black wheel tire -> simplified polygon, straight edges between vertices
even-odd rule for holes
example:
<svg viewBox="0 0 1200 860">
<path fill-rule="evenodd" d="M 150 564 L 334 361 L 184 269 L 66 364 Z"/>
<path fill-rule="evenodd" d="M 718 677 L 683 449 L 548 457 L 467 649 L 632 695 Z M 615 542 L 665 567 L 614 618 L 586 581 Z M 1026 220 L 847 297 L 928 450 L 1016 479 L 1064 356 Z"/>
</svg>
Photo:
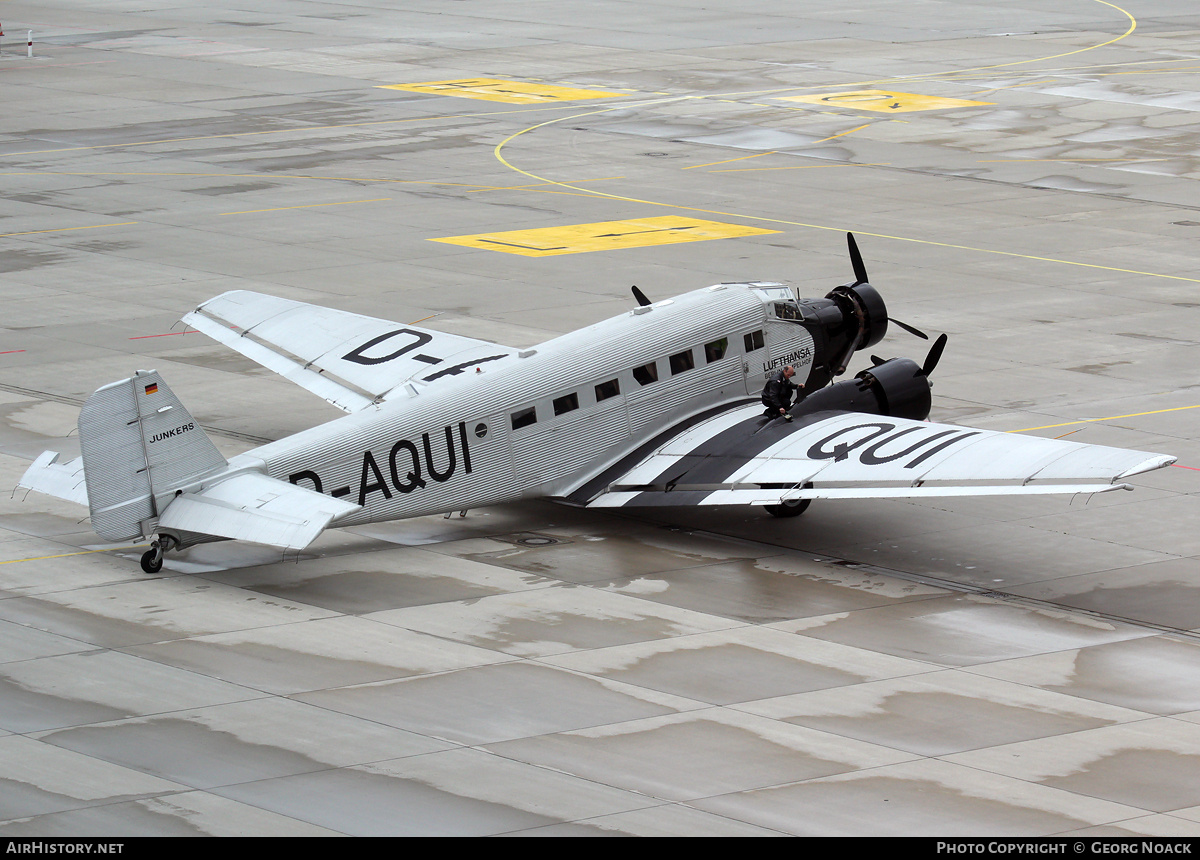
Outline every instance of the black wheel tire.
<svg viewBox="0 0 1200 860">
<path fill-rule="evenodd" d="M 800 516 L 810 505 L 812 499 L 804 499 L 790 504 L 786 503 L 777 505 L 768 505 L 764 506 L 766 511 L 776 518 L 790 518 Z"/>
<path fill-rule="evenodd" d="M 140 564 L 143 571 L 150 574 L 154 574 L 161 571 L 163 562 L 163 557 L 161 552 L 154 549 L 150 549 L 141 556 Z"/>
</svg>

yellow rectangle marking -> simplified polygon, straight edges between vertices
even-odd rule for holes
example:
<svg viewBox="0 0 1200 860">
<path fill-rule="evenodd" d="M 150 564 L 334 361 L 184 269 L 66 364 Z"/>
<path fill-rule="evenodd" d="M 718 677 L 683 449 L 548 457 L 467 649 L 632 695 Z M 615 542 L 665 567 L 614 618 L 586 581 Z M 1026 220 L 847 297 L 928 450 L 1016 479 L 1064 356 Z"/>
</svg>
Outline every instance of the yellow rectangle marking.
<svg viewBox="0 0 1200 860">
<path fill-rule="evenodd" d="M 384 88 L 439 95 L 444 95 L 518 104 L 529 104 L 562 101 L 569 101 L 617 97 L 624 94 L 571 88 L 545 84 L 482 78 L 379 86 Z"/>
<path fill-rule="evenodd" d="M 806 96 L 785 97 L 780 99 L 827 106 L 891 113 L 946 109 L 990 105 L 995 103 L 956 99 L 890 91 L 869 89 L 857 91 L 815 94 Z"/>
<path fill-rule="evenodd" d="M 659 217 L 572 225 L 557 227 L 480 234 L 432 239 L 439 242 L 534 257 L 550 256 L 585 252 L 639 247 L 777 233 L 773 230 L 676 216 Z"/>
</svg>

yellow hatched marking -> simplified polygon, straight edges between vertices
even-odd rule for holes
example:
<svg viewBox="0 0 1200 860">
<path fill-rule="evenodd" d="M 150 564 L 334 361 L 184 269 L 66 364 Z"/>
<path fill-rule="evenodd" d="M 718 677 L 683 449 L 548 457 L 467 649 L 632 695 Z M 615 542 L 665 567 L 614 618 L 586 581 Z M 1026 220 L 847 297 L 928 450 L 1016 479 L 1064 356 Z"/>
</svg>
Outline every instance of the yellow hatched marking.
<svg viewBox="0 0 1200 860">
<path fill-rule="evenodd" d="M 626 94 L 563 87 L 545 84 L 482 78 L 379 86 L 383 88 L 439 95 L 445 95 L 516 104 L 530 104 L 619 97 Z"/>
<path fill-rule="evenodd" d="M 995 103 L 938 97 L 884 90 L 868 89 L 847 92 L 825 93 L 802 96 L 784 97 L 779 100 L 793 101 L 821 105 L 889 113 L 935 110 L 989 105 Z"/>
<path fill-rule="evenodd" d="M 593 223 L 432 239 L 434 241 L 525 256 L 536 257 L 649 246 L 778 233 L 774 230 L 676 216 L 658 217 Z"/>
</svg>

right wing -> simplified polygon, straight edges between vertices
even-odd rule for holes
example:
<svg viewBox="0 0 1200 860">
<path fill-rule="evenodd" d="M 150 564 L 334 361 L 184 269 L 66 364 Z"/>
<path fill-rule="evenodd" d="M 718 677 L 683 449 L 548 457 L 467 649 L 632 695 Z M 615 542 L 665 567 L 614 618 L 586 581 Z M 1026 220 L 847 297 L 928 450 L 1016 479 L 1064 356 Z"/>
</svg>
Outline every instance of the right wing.
<svg viewBox="0 0 1200 860">
<path fill-rule="evenodd" d="M 973 495 L 1015 495 L 1059 493 L 1092 493 L 1131 488 L 1120 480 L 1174 463 L 1174 456 L 852 412 L 832 411 L 803 416 L 792 423 L 763 418 L 760 405 L 728 411 L 681 431 L 658 445 L 637 463 L 618 466 L 571 499 L 592 507 L 718 505 L 773 505 L 805 499 L 872 498 L 920 498 Z"/>
<path fill-rule="evenodd" d="M 516 355 L 516 350 L 483 341 L 247 291 L 230 291 L 206 302 L 182 318 L 187 324 L 318 395 L 344 411 L 354 412 L 381 401 L 406 383 L 428 384 L 469 371 L 480 365 L 507 360 Z"/>
</svg>

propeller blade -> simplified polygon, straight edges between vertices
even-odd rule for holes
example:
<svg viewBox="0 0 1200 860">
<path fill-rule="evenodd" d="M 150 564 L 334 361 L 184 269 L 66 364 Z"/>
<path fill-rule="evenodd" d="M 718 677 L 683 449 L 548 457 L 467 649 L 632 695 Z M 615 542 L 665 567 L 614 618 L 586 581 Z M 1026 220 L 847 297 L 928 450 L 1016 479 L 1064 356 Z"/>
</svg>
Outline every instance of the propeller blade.
<svg viewBox="0 0 1200 860">
<path fill-rule="evenodd" d="M 929 339 L 927 335 L 918 329 L 893 318 L 888 317 L 889 322 L 893 323 L 911 334 L 927 340 Z"/>
<path fill-rule="evenodd" d="M 853 234 L 848 232 L 847 237 L 849 253 L 855 277 L 855 286 L 860 284 L 867 283 L 868 279 L 866 270 L 860 253 L 855 240 Z"/>
<path fill-rule="evenodd" d="M 650 306 L 652 303 L 636 285 L 632 285 L 632 291 L 634 296 L 640 306 Z"/>
<path fill-rule="evenodd" d="M 886 362 L 886 360 L 880 357 L 875 355 L 871 355 L 870 359 L 872 362 L 873 366 L 878 366 Z"/>
<path fill-rule="evenodd" d="M 921 369 L 921 374 L 928 377 L 936 367 L 948 340 L 948 336 L 944 333 L 938 337 L 930 350 Z"/>
</svg>

